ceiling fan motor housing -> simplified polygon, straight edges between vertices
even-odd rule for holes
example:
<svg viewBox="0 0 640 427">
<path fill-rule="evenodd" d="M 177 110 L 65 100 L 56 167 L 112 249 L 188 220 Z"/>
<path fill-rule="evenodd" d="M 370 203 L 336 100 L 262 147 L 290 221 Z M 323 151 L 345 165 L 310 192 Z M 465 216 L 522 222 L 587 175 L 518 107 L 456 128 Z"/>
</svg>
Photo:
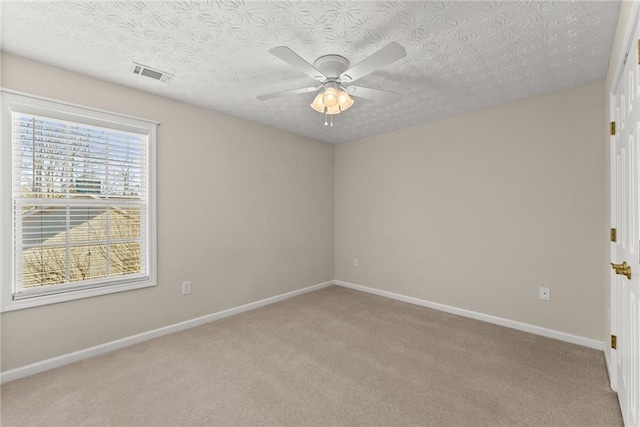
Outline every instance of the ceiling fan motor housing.
<svg viewBox="0 0 640 427">
<path fill-rule="evenodd" d="M 345 57 L 338 55 L 332 54 L 319 57 L 313 64 L 314 68 L 321 72 L 326 76 L 328 80 L 338 80 L 341 74 L 349 68 L 349 62 Z"/>
</svg>

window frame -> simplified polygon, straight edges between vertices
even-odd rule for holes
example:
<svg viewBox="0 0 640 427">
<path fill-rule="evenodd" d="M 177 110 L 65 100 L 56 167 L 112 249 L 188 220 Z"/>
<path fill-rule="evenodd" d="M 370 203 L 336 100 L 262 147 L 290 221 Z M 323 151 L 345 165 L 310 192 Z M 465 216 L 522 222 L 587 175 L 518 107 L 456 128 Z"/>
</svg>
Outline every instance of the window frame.
<svg viewBox="0 0 640 427">
<path fill-rule="evenodd" d="M 0 88 L 0 233 L 0 312 L 10 311 L 108 294 L 155 286 L 157 281 L 156 214 L 156 143 L 158 122 L 64 102 L 11 90 Z M 136 279 L 114 283 L 106 283 L 88 287 L 81 284 L 76 288 L 63 285 L 60 292 L 31 296 L 27 298 L 14 298 L 14 239 L 12 205 L 12 165 L 13 155 L 12 124 L 11 113 L 16 112 L 37 115 L 84 124 L 148 135 L 147 160 L 148 181 L 147 186 L 147 221 L 146 242 L 149 279 L 142 280 Z"/>
</svg>

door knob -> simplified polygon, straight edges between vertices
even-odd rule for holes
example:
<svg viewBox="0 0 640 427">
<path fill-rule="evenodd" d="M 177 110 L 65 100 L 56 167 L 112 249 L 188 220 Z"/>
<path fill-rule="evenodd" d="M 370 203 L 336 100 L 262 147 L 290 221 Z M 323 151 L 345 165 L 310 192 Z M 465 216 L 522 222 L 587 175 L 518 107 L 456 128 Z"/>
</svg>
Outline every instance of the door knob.
<svg viewBox="0 0 640 427">
<path fill-rule="evenodd" d="M 625 276 L 629 279 L 631 279 L 631 266 L 627 265 L 626 261 L 622 261 L 624 262 L 620 264 L 611 263 L 612 268 L 615 270 L 616 274 Z"/>
</svg>

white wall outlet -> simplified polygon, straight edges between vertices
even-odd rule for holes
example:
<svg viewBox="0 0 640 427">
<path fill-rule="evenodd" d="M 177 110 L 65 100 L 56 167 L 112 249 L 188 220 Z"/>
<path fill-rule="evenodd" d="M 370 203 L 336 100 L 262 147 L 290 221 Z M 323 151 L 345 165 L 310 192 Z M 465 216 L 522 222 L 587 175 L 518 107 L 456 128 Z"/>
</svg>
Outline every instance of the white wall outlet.
<svg viewBox="0 0 640 427">
<path fill-rule="evenodd" d="M 183 282 L 182 285 L 182 295 L 186 295 L 191 293 L 191 282 L 189 281 L 187 282 Z"/>
<path fill-rule="evenodd" d="M 354 257 L 352 260 L 352 265 L 353 267 L 357 267 L 359 266 L 359 262 L 358 258 Z"/>
<path fill-rule="evenodd" d="M 550 288 L 544 287 L 539 287 L 539 299 L 542 300 L 550 300 Z"/>
</svg>

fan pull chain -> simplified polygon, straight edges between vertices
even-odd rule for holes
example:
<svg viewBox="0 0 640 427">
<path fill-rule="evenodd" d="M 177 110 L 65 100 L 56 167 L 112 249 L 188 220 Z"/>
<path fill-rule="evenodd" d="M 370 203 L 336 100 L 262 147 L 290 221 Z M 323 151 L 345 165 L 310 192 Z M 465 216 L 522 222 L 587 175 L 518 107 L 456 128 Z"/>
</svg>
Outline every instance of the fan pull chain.
<svg viewBox="0 0 640 427">
<path fill-rule="evenodd" d="M 324 125 L 327 126 L 332 127 L 333 125 L 333 115 L 329 115 L 325 109 L 325 118 Z"/>
</svg>

